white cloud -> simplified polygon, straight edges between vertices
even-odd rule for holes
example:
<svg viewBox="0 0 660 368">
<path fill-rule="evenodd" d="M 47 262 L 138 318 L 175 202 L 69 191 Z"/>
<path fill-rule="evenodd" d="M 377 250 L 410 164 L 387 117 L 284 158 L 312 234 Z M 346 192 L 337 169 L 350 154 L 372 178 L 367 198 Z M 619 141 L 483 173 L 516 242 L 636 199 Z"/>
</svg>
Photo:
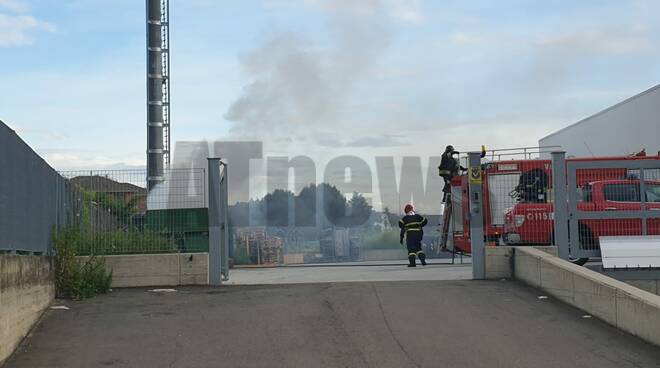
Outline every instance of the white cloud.
<svg viewBox="0 0 660 368">
<path fill-rule="evenodd" d="M 462 32 L 453 32 L 449 37 L 450 42 L 456 45 L 462 46 L 465 45 L 475 45 L 481 43 L 481 38 L 475 35 L 469 34 Z"/>
<path fill-rule="evenodd" d="M 35 40 L 32 32 L 40 31 L 53 32 L 57 29 L 52 24 L 39 20 L 32 16 L 28 15 L 8 15 L 0 13 L 0 46 L 14 46 L 29 45 L 33 44 Z"/>
<path fill-rule="evenodd" d="M 420 0 L 389 0 L 387 3 L 389 14 L 395 19 L 403 23 L 418 25 L 424 23 L 424 17 Z"/>
<path fill-rule="evenodd" d="M 52 140 L 61 140 L 67 138 L 67 134 L 61 132 L 48 129 L 12 124 L 13 128 L 17 134 L 22 135 L 40 136 L 41 137 Z"/>
<path fill-rule="evenodd" d="M 9 11 L 16 13 L 27 13 L 30 9 L 30 7 L 28 3 L 24 1 L 18 0 L 0 0 L 0 8 L 3 8 Z"/>
<path fill-rule="evenodd" d="M 47 149 L 37 149 L 38 153 L 54 168 L 59 171 L 96 169 L 100 170 L 109 169 L 132 169 L 144 167 L 144 157 L 131 156 L 117 157 L 118 155 L 107 156 L 96 152 L 81 150 Z"/>
<path fill-rule="evenodd" d="M 552 49 L 569 52 L 573 51 L 582 52 L 594 52 L 606 54 L 623 54 L 634 53 L 644 51 L 649 49 L 651 44 L 647 36 L 647 27 L 640 25 L 635 25 L 627 29 L 619 30 L 592 30 L 582 31 L 545 38 L 536 43 L 536 46 L 547 49 Z"/>
<path fill-rule="evenodd" d="M 362 0 L 358 1 L 352 0 L 303 0 L 303 4 L 307 6 L 314 7 L 326 12 L 355 15 L 358 16 L 372 16 L 380 14 L 384 14 L 388 17 L 398 22 L 409 24 L 418 25 L 424 23 L 424 17 L 420 0 Z"/>
<path fill-rule="evenodd" d="M 372 15 L 377 12 L 381 5 L 381 0 L 365 0 L 361 1 L 345 0 L 303 0 L 303 4 L 307 6 L 319 9 L 326 12 L 339 13 L 345 13 L 359 15 Z"/>
</svg>

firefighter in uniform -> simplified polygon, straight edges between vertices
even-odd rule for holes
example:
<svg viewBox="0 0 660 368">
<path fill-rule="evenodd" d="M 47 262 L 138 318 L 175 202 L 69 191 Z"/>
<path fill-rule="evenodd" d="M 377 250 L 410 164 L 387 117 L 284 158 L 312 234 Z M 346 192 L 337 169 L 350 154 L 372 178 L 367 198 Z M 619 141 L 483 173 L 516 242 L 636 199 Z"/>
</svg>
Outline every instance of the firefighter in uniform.
<svg viewBox="0 0 660 368">
<path fill-rule="evenodd" d="M 403 244 L 403 240 L 405 235 L 408 253 L 409 263 L 408 267 L 416 267 L 415 256 L 419 258 L 422 265 L 426 265 L 426 257 L 422 250 L 421 243 L 423 236 L 423 227 L 428 223 L 427 219 L 420 215 L 415 213 L 412 204 L 407 204 L 404 209 L 406 215 L 399 221 L 400 233 L 400 243 Z"/>
<path fill-rule="evenodd" d="M 442 156 L 440 166 L 438 167 L 439 171 L 439 175 L 443 178 L 445 184 L 443 188 L 443 204 L 446 200 L 447 196 L 450 192 L 450 183 L 453 177 L 459 174 L 459 170 L 467 170 L 461 166 L 458 161 L 454 156 L 459 154 L 459 152 L 455 151 L 453 146 L 449 144 L 446 149 Z"/>
</svg>

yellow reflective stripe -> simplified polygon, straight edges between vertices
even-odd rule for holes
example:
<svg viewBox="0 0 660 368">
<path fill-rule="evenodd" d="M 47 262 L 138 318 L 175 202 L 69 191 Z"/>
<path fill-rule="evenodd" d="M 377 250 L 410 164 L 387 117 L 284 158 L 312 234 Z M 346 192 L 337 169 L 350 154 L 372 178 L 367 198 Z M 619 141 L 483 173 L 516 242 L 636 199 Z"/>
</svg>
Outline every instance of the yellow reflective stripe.
<svg viewBox="0 0 660 368">
<path fill-rule="evenodd" d="M 407 255 L 411 256 L 415 256 L 417 254 L 415 253 L 410 253 Z"/>
<path fill-rule="evenodd" d="M 420 225 L 423 223 L 421 222 L 411 222 L 407 224 L 405 225 L 407 226 L 416 225 Z"/>
<path fill-rule="evenodd" d="M 419 251 L 415 254 L 419 255 L 420 254 L 424 254 L 424 252 L 423 251 Z"/>
<path fill-rule="evenodd" d="M 405 222 L 403 220 L 399 220 L 399 222 L 403 224 Z"/>
<path fill-rule="evenodd" d="M 420 231 L 423 229 L 419 228 L 408 228 L 410 229 L 406 229 L 406 231 Z"/>
</svg>

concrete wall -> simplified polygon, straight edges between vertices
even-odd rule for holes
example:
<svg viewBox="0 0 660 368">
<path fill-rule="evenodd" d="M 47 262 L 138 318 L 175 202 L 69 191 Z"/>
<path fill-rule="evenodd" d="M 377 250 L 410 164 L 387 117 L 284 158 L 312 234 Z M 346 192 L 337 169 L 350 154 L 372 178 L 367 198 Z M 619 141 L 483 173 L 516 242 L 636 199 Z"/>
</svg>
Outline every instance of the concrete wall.
<svg viewBox="0 0 660 368">
<path fill-rule="evenodd" d="M 625 282 L 629 284 L 638 288 L 657 295 L 660 295 L 660 280 L 625 280 Z"/>
<path fill-rule="evenodd" d="M 528 247 L 516 247 L 514 261 L 514 277 L 588 313 L 605 321 L 625 331 L 637 336 L 654 344 L 660 345 L 660 296 L 652 294 L 648 292 L 582 267 L 560 259 L 539 250 Z"/>
<path fill-rule="evenodd" d="M 363 250 L 361 256 L 362 256 L 362 260 L 367 261 L 403 260 L 407 261 L 408 257 L 406 248 L 400 249 L 375 249 Z"/>
<path fill-rule="evenodd" d="M 112 287 L 170 286 L 183 285 L 208 285 L 208 253 L 175 253 L 173 254 L 151 254 L 129 255 L 118 255 L 104 256 L 107 267 L 113 271 Z M 89 257 L 78 257 L 83 260 Z"/>
<path fill-rule="evenodd" d="M 54 298 L 55 290 L 53 276 L 53 266 L 49 257 L 39 256 L 5 255 L 0 255 L 0 366 L 15 349 Z"/>
<path fill-rule="evenodd" d="M 493 247 L 489 246 L 485 247 L 486 263 L 486 279 L 493 279 L 512 278 L 514 247 L 508 246 L 497 246 Z M 535 248 L 552 255 L 557 256 L 558 254 L 558 248 L 555 246 L 539 246 Z"/>
</svg>

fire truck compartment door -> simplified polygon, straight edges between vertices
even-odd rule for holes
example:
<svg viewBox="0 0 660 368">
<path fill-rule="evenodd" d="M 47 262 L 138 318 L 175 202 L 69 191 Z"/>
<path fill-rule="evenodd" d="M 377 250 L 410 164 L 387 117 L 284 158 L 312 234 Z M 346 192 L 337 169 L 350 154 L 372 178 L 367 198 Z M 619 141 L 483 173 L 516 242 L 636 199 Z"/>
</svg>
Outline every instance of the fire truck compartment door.
<svg viewBox="0 0 660 368">
<path fill-rule="evenodd" d="M 451 201 L 452 209 L 451 220 L 452 232 L 463 232 L 463 220 L 462 197 L 462 186 L 451 186 Z"/>
<path fill-rule="evenodd" d="M 517 202 L 508 195 L 519 183 L 520 173 L 516 172 L 517 173 L 495 174 L 488 175 L 488 189 L 491 220 L 491 224 L 494 226 L 503 226 L 505 222 L 505 211 L 509 208 L 514 206 Z"/>
</svg>

